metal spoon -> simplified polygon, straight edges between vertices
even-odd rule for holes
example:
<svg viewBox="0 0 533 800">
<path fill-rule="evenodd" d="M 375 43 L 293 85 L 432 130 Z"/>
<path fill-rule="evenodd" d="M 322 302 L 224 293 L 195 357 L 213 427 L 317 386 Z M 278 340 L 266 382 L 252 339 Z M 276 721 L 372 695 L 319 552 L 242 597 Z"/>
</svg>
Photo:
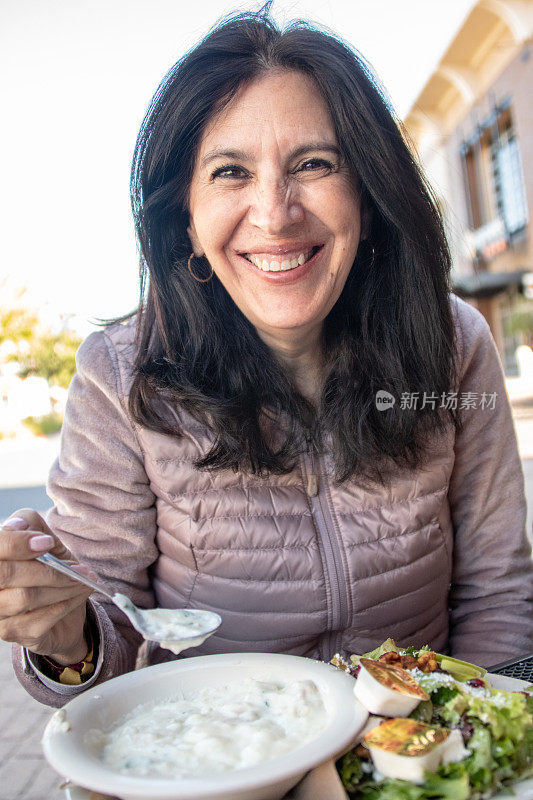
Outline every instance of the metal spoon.
<svg viewBox="0 0 533 800">
<path fill-rule="evenodd" d="M 133 626 L 146 640 L 158 642 L 164 647 L 176 653 L 188 648 L 198 646 L 217 630 L 222 622 L 221 617 L 214 612 L 195 609 L 140 609 L 126 596 L 120 593 L 112 594 L 90 578 L 76 571 L 67 563 L 46 552 L 35 559 L 107 596 L 126 616 Z M 194 626 L 194 632 L 188 635 L 182 635 L 176 636 L 171 627 L 181 623 L 182 626 Z M 170 626 L 167 631 L 163 630 L 165 623 Z"/>
</svg>

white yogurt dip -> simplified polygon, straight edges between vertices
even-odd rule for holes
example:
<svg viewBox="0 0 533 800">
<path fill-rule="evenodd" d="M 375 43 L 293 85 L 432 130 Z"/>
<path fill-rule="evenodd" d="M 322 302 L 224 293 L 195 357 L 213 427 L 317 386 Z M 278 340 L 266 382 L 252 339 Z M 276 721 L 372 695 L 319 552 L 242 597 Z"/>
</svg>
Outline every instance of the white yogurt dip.
<svg viewBox="0 0 533 800">
<path fill-rule="evenodd" d="M 158 642 L 160 646 L 178 654 L 185 649 L 200 646 L 220 624 L 220 619 L 218 615 L 212 612 L 206 611 L 199 613 L 189 609 L 170 609 L 156 608 L 154 609 L 137 609 L 136 613 L 140 616 L 142 625 L 144 638 Z M 116 603 L 128 613 L 133 607 L 131 600 L 123 594 L 117 593 L 113 596 Z"/>
<path fill-rule="evenodd" d="M 167 609 L 157 608 L 140 611 L 147 634 L 161 646 L 177 654 L 185 649 L 201 645 L 208 637 L 213 629 L 219 626 L 219 617 L 212 612 L 204 611 L 200 617 L 190 610 L 184 609 Z"/>
<path fill-rule="evenodd" d="M 198 777 L 251 767 L 289 752 L 319 735 L 328 722 L 327 713 L 316 685 L 310 680 L 295 681 L 288 684 L 247 679 L 240 682 L 202 689 L 182 698 L 173 698 L 155 705 L 143 705 L 130 712 L 123 722 L 108 732 L 92 731 L 87 734 L 89 743 L 98 744 L 101 761 L 107 766 L 128 775 L 168 778 Z"/>
</svg>

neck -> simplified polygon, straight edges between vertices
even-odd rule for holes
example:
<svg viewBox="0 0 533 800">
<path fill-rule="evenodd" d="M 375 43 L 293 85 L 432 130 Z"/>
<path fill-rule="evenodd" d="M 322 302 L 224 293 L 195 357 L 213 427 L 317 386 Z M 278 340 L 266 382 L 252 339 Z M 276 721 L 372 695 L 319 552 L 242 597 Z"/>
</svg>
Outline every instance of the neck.
<svg viewBox="0 0 533 800">
<path fill-rule="evenodd" d="M 301 332 L 267 332 L 257 329 L 258 334 L 274 353 L 286 371 L 300 393 L 308 400 L 316 405 L 321 392 L 323 373 L 322 330 L 320 326 L 309 331 Z"/>
</svg>

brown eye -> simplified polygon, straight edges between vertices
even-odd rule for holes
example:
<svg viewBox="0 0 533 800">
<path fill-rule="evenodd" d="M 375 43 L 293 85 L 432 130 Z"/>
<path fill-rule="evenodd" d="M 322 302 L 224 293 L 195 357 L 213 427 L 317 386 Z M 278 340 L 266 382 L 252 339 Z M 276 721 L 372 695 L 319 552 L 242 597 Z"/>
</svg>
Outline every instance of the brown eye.
<svg viewBox="0 0 533 800">
<path fill-rule="evenodd" d="M 301 171 L 305 172 L 326 169 L 330 171 L 334 170 L 333 169 L 333 165 L 325 159 L 317 158 L 306 159 L 298 168 L 297 171 Z"/>
<path fill-rule="evenodd" d="M 245 177 L 246 174 L 244 169 L 237 165 L 225 165 L 214 170 L 211 176 L 211 180 L 218 178 L 223 178 L 236 179 Z"/>
</svg>

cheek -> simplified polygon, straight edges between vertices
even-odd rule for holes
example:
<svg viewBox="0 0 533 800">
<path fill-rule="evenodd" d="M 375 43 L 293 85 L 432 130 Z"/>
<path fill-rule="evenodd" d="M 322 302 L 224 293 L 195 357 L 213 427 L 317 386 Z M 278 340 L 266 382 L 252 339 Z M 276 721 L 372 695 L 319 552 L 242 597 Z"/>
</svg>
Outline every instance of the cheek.
<svg viewBox="0 0 533 800">
<path fill-rule="evenodd" d="M 335 248 L 337 252 L 336 267 L 334 267 L 331 274 L 333 278 L 338 277 L 344 283 L 349 273 L 355 259 L 360 240 L 361 232 L 361 222 L 359 206 L 353 202 L 353 198 L 351 198 L 349 203 L 344 204 L 342 212 L 339 207 L 339 215 L 337 219 L 337 228 L 335 232 Z"/>
<path fill-rule="evenodd" d="M 190 218 L 200 243 L 206 254 L 216 257 L 216 253 L 229 239 L 235 223 L 235 212 L 237 204 L 226 196 L 219 195 L 210 187 L 200 186 L 191 191 Z"/>
<path fill-rule="evenodd" d="M 339 219 L 339 238 L 342 243 L 343 249 L 347 256 L 349 255 L 352 259 L 355 258 L 361 235 L 361 218 L 359 206 L 354 204 L 352 200 L 351 206 L 345 206 L 345 212 L 342 218 Z"/>
<path fill-rule="evenodd" d="M 212 203 L 207 207 L 202 208 L 200 213 L 194 216 L 196 230 L 206 252 L 215 256 L 217 252 L 228 242 L 231 235 L 232 228 L 231 221 L 231 211 L 228 213 L 228 207 L 231 208 L 227 203 L 214 204 Z"/>
<path fill-rule="evenodd" d="M 340 175 L 327 186 L 320 190 L 318 186 L 310 186 L 305 198 L 305 204 L 308 212 L 322 222 L 336 237 L 347 241 L 353 238 L 359 238 L 361 224 L 360 201 L 345 177 Z"/>
</svg>

